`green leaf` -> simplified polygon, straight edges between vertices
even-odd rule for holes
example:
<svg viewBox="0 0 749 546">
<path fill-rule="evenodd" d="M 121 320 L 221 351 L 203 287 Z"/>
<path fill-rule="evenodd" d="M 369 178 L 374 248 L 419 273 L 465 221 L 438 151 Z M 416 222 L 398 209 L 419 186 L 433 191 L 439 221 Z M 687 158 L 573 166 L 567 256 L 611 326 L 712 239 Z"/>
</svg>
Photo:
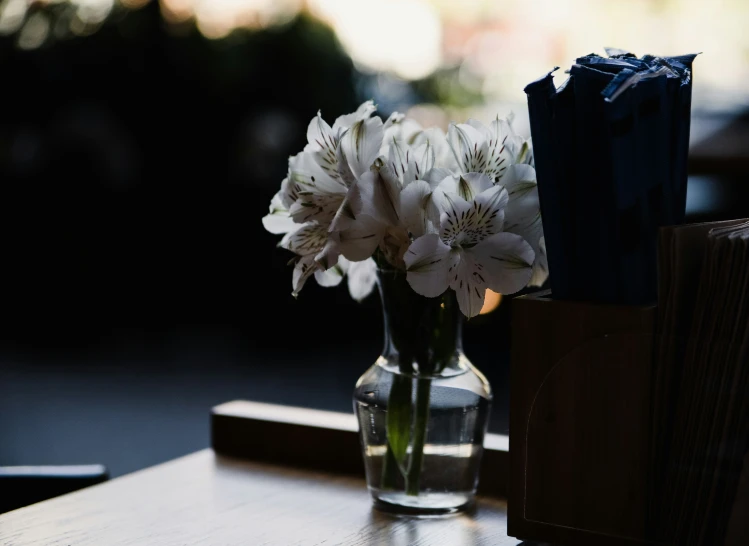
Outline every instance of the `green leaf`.
<svg viewBox="0 0 749 546">
<path fill-rule="evenodd" d="M 387 439 L 399 469 L 404 476 L 407 472 L 407 453 L 411 435 L 412 415 L 412 387 L 410 378 L 396 373 L 388 402 L 387 421 Z"/>
</svg>

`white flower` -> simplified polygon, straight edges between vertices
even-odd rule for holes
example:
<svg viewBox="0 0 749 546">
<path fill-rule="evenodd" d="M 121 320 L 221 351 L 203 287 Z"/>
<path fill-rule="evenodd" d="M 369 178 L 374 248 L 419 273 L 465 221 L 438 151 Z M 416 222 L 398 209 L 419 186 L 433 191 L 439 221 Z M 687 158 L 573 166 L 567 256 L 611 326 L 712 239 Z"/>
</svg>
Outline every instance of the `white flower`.
<svg viewBox="0 0 749 546">
<path fill-rule="evenodd" d="M 330 227 L 357 177 L 367 170 L 376 157 L 382 140 L 382 123 L 380 119 L 370 117 L 375 108 L 371 100 L 361 105 L 355 113 L 339 117 L 331 128 L 319 113 L 310 123 L 307 131 L 308 143 L 303 151 L 289 159 L 289 172 L 279 192 L 272 199 L 268 216 L 263 217 L 263 226 L 272 233 L 286 233 L 280 245 L 297 254 L 293 276 L 293 295 L 297 295 L 309 277 L 313 274 L 321 286 L 338 285 L 349 267 L 349 261 L 340 257 L 340 248 L 348 248 L 367 235 L 359 230 L 348 230 L 331 237 Z M 356 297 L 361 298 L 367 287 L 371 291 L 372 283 L 354 282 Z M 376 246 L 366 254 L 349 253 L 360 260 L 368 258 Z"/>
<path fill-rule="evenodd" d="M 360 106 L 356 113 L 338 117 L 332 128 L 325 122 L 320 113 L 310 122 L 307 132 L 308 143 L 303 152 L 289 160 L 289 177 L 295 186 L 297 199 L 289 208 L 290 215 L 298 224 L 313 220 L 327 224 L 332 222 L 355 178 L 367 171 L 377 155 L 382 139 L 382 120 L 370 117 L 374 110 L 373 102 L 369 101 Z"/>
<path fill-rule="evenodd" d="M 473 198 L 472 184 L 467 183 L 480 173 L 489 177 L 493 183 L 505 186 L 509 194 L 509 201 L 507 206 L 505 231 L 522 236 L 533 248 L 536 259 L 533 265 L 532 286 L 541 286 L 548 276 L 548 268 L 545 255 L 540 248 L 543 232 L 531 143 L 515 134 L 507 121 L 497 118 L 487 127 L 475 120 L 470 120 L 465 124 L 451 125 L 448 131 L 448 140 L 460 167 L 461 174 L 442 181 L 438 185 L 446 192 L 453 192 L 468 200 Z M 431 182 L 436 182 L 433 175 Z"/>
<path fill-rule="evenodd" d="M 425 141 L 415 145 L 410 145 L 393 131 L 391 126 L 386 130 L 392 137 L 390 144 L 381 147 L 387 154 L 376 159 L 368 172 L 361 174 L 351 186 L 331 226 L 331 237 L 339 240 L 338 251 L 348 259 L 356 261 L 370 255 L 379 247 L 389 262 L 396 267 L 404 268 L 402 256 L 413 238 L 422 235 L 439 223 L 439 211 L 431 199 L 432 187 L 420 179 L 434 168 L 435 160 L 434 151 L 430 141 Z"/>
<path fill-rule="evenodd" d="M 447 140 L 457 163 L 459 173 L 469 173 L 474 172 L 486 174 L 495 184 L 499 183 L 510 165 L 517 162 L 516 157 L 523 139 L 515 135 L 507 121 L 496 118 L 488 128 L 476 120 L 470 119 L 464 124 L 451 124 L 448 130 Z"/>
<path fill-rule="evenodd" d="M 320 266 L 321 255 L 325 253 L 329 246 L 327 230 L 325 226 L 316 222 L 311 222 L 303 225 L 298 229 L 285 235 L 279 245 L 293 252 L 298 255 L 291 261 L 295 266 L 292 278 L 294 297 L 298 295 L 308 278 L 313 275 L 320 286 L 328 287 L 337 286 L 346 274 L 348 278 L 348 288 L 353 298 L 360 301 L 372 292 L 376 279 L 376 265 L 371 258 L 358 262 L 351 262 L 343 257 L 335 256 L 333 265 L 326 268 Z"/>
<path fill-rule="evenodd" d="M 409 284 L 417 293 L 429 297 L 435 297 L 441 294 L 449 287 L 455 291 L 461 311 L 468 317 L 477 316 L 482 306 L 487 288 L 505 294 L 512 294 L 526 286 L 531 277 L 534 252 L 530 245 L 519 235 L 502 231 L 505 218 L 505 209 L 509 200 L 508 192 L 501 186 L 495 186 L 487 176 L 480 175 L 467 182 L 475 195 L 470 202 L 454 193 L 444 193 L 446 209 L 441 216 L 439 234 L 431 233 L 416 239 L 410 246 L 404 256 Z"/>
<path fill-rule="evenodd" d="M 531 145 L 515 134 L 506 121 L 497 119 L 487 127 L 474 120 L 451 126 L 447 137 L 437 128 L 423 129 L 419 124 L 396 113 L 384 123 L 373 115 L 375 106 L 371 101 L 362 104 L 356 112 L 338 118 L 331 128 L 319 113 L 308 125 L 305 150 L 289 159 L 289 171 L 262 222 L 268 231 L 284 235 L 280 245 L 294 253 L 293 294 L 297 295 L 309 277 L 314 276 L 320 286 L 336 286 L 347 274 L 350 293 L 357 301 L 371 292 L 375 283 L 377 266 L 371 257 L 376 252 L 394 268 L 404 270 L 414 291 L 426 296 L 437 296 L 449 288 L 455 289 L 461 310 L 469 317 L 478 314 L 487 288 L 510 295 L 529 283 L 541 284 L 548 274 Z"/>
</svg>

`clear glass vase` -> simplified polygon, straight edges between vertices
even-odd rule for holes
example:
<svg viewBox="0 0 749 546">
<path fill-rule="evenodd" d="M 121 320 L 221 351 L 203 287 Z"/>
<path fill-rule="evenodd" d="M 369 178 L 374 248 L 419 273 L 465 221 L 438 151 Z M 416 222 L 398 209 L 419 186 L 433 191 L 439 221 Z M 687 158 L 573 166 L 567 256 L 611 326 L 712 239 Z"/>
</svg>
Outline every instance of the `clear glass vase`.
<svg viewBox="0 0 749 546">
<path fill-rule="evenodd" d="M 449 513 L 467 507 L 474 499 L 492 395 L 488 381 L 471 364 L 462 351 L 461 333 L 462 317 L 452 290 L 437 298 L 425 298 L 415 293 L 408 284 L 404 272 L 380 269 L 378 279 L 384 316 L 385 340 L 383 353 L 358 381 L 354 394 L 354 409 L 358 418 L 368 486 L 377 507 L 404 513 L 429 514 Z"/>
</svg>

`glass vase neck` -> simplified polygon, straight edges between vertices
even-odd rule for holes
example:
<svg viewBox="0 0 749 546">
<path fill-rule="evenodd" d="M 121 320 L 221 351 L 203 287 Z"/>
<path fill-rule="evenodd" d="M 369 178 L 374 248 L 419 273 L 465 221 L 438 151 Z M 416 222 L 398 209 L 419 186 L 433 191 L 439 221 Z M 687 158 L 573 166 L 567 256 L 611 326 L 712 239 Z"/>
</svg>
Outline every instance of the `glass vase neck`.
<svg viewBox="0 0 749 546">
<path fill-rule="evenodd" d="M 378 285 L 382 301 L 385 336 L 385 342 L 382 357 L 388 365 L 396 367 L 400 373 L 419 376 L 452 375 L 464 368 L 462 346 L 462 317 L 453 291 L 449 290 L 440 296 L 433 298 L 427 298 L 416 293 L 408 283 L 405 272 L 396 270 L 380 268 L 378 272 Z"/>
</svg>

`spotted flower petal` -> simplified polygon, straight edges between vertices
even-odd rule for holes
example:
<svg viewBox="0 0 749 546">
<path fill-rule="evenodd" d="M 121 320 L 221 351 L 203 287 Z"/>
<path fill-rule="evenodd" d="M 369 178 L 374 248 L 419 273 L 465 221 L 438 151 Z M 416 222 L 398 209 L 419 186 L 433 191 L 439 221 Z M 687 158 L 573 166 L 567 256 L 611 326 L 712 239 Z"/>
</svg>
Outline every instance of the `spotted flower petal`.
<svg viewBox="0 0 749 546">
<path fill-rule="evenodd" d="M 459 196 L 454 194 L 445 194 L 445 211 L 441 217 L 440 236 L 445 243 L 451 246 L 469 247 L 477 244 L 486 238 L 502 230 L 504 219 L 504 208 L 508 201 L 507 191 L 499 186 L 494 186 L 477 195 L 470 203 Z"/>
<path fill-rule="evenodd" d="M 347 192 L 346 186 L 338 180 L 331 178 L 317 163 L 311 153 L 303 152 L 293 157 L 289 160 L 289 184 L 293 184 L 294 192 L 297 198 L 289 209 L 291 217 L 298 223 L 304 223 L 310 221 L 317 221 L 323 223 L 329 223 L 334 216 Z"/>
<path fill-rule="evenodd" d="M 452 175 L 446 178 L 440 183 L 439 187 L 443 192 L 456 194 L 466 201 L 471 201 L 479 194 L 484 191 L 493 187 L 492 181 L 485 175 L 481 173 L 466 173 L 459 175 Z"/>
<path fill-rule="evenodd" d="M 460 310 L 466 316 L 470 318 L 479 314 L 484 302 L 486 290 L 488 286 L 486 276 L 482 266 L 470 252 L 461 250 L 457 252 L 459 257 L 448 272 L 450 287 L 455 291 Z"/>
<path fill-rule="evenodd" d="M 501 183 L 502 178 L 508 167 L 514 162 L 516 136 L 513 131 L 508 121 L 497 118 L 486 128 L 476 120 L 469 120 L 469 123 L 482 133 L 484 138 L 487 142 L 487 161 L 482 172 L 488 176 L 494 183 Z"/>
<path fill-rule="evenodd" d="M 318 271 L 319 267 L 315 261 L 313 255 L 308 255 L 297 257 L 294 262 L 294 270 L 292 276 L 292 285 L 293 289 L 292 294 L 296 298 L 305 284 L 308 278 Z"/>
<path fill-rule="evenodd" d="M 300 226 L 297 230 L 286 234 L 279 244 L 279 246 L 302 256 L 318 254 L 325 246 L 328 239 L 328 233 L 326 227 L 316 222 L 310 222 Z"/>
<path fill-rule="evenodd" d="M 466 124 L 451 124 L 448 130 L 447 140 L 452 151 L 461 173 L 478 172 L 483 172 L 487 164 L 487 142 L 483 135 L 473 126 Z"/>
</svg>

